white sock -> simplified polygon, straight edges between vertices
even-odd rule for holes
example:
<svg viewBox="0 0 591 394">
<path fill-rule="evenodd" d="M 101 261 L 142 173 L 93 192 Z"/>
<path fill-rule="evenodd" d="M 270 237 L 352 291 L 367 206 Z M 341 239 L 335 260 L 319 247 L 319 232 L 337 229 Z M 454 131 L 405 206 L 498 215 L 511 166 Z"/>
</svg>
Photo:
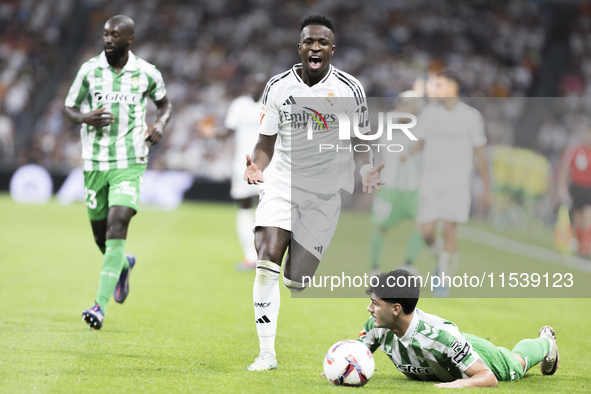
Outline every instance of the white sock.
<svg viewBox="0 0 591 394">
<path fill-rule="evenodd" d="M 437 237 L 432 245 L 428 245 L 428 250 L 431 255 L 436 258 L 438 258 L 443 248 L 443 242 L 442 242 L 441 238 Z"/>
<path fill-rule="evenodd" d="M 253 290 L 253 297 L 256 325 L 260 343 L 260 353 L 267 352 L 276 355 L 274 347 L 277 327 L 277 322 L 280 306 L 280 297 L 279 284 L 280 266 L 270 261 L 257 261 L 256 275 Z"/>
<path fill-rule="evenodd" d="M 449 267 L 450 275 L 451 275 L 455 274 L 459 264 L 459 254 L 457 253 L 453 253 L 449 255 Z"/>
<path fill-rule="evenodd" d="M 238 209 L 236 216 L 236 228 L 238 237 L 243 253 L 244 258 L 247 262 L 254 263 L 257 259 L 257 255 L 254 244 L 254 235 L 253 231 L 254 217 L 254 211 L 250 208 L 245 209 Z"/>
<path fill-rule="evenodd" d="M 439 255 L 437 265 L 438 263 L 438 271 L 440 276 L 451 276 L 450 273 L 449 265 L 450 259 L 450 254 L 447 253 L 442 251 Z"/>
</svg>

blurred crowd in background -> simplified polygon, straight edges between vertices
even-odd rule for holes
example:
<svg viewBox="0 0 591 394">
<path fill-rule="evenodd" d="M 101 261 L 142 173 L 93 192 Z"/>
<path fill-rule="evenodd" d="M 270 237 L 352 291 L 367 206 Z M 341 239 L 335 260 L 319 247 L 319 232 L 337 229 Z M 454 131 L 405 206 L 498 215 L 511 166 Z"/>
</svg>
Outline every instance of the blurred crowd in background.
<svg viewBox="0 0 591 394">
<path fill-rule="evenodd" d="M 116 14 L 126 14 L 136 21 L 136 38 L 130 49 L 138 56 L 156 65 L 165 78 L 168 95 L 174 106 L 174 115 L 162 143 L 151 149 L 149 166 L 154 169 L 190 171 L 197 178 L 224 181 L 230 178 L 232 168 L 233 140 L 222 126 L 230 102 L 239 95 L 246 75 L 259 71 L 270 77 L 287 69 L 299 61 L 297 46 L 300 20 L 311 14 L 325 14 L 335 22 L 337 50 L 332 64 L 358 78 L 370 97 L 393 97 L 411 88 L 414 82 L 444 68 L 455 70 L 463 78 L 462 97 L 532 97 L 547 44 L 551 38 L 554 14 L 544 2 L 525 0 L 498 1 L 420 0 L 309 0 L 305 1 L 251 0 L 188 1 L 180 0 L 3 0 L 0 6 L 0 169 L 10 170 L 27 163 L 39 163 L 54 173 L 65 174 L 81 164 L 79 128 L 63 118 L 63 105 L 66 94 L 81 64 L 102 51 L 102 27 L 107 19 Z M 588 122 L 589 101 L 579 98 L 591 96 L 591 6 L 585 2 L 577 5 L 578 21 L 569 27 L 567 73 L 558 80 L 561 98 L 543 117 L 530 146 L 519 146 L 540 155 L 547 161 L 549 186 L 566 147 L 577 142 L 580 128 Z M 514 147 L 519 120 L 524 106 L 522 101 L 509 99 L 483 110 L 490 145 Z M 53 92 L 37 114 L 32 109 L 37 92 L 49 88 Z M 16 135 L 31 121 L 35 121 L 25 141 L 19 144 Z M 73 21 L 82 17 L 81 30 L 72 32 Z M 65 47 L 73 47 L 74 56 L 64 60 Z M 73 33 L 82 38 L 77 41 L 70 39 Z"/>
</svg>

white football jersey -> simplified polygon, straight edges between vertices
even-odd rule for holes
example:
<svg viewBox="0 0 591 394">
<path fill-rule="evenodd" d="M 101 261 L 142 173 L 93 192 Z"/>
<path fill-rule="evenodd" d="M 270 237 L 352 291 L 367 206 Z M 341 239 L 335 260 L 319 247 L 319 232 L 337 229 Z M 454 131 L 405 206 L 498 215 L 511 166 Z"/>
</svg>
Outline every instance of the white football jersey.
<svg viewBox="0 0 591 394">
<path fill-rule="evenodd" d="M 353 175 L 355 168 L 350 140 L 339 140 L 339 118 L 333 114 L 337 111 L 344 112 L 352 122 L 358 120 L 358 132 L 365 135 L 370 129 L 367 102 L 363 88 L 355 78 L 331 66 L 327 74 L 321 81 L 310 87 L 304 83 L 298 73 L 303 65 L 297 63 L 289 70 L 270 79 L 263 93 L 259 132 L 264 135 L 279 135 L 272 161 L 265 171 L 265 181 L 277 181 L 316 193 L 331 194 L 338 192 L 342 188 L 352 193 L 354 185 Z M 334 149 L 319 150 L 322 143 L 325 147 L 332 145 Z M 312 134 L 308 133 L 311 126 L 315 129 Z"/>
<path fill-rule="evenodd" d="M 238 172 L 241 179 L 245 170 L 246 154 L 251 154 L 258 139 L 259 133 L 259 122 L 260 102 L 255 102 L 251 96 L 246 95 L 238 97 L 231 102 L 225 121 L 225 127 L 235 131 L 235 147 L 234 172 Z"/>
<path fill-rule="evenodd" d="M 474 148 L 485 145 L 487 141 L 485 135 L 483 118 L 478 110 L 460 101 L 449 112 L 444 105 L 432 103 L 426 106 L 418 118 L 417 125 L 413 130 L 419 140 L 424 140 L 421 189 L 433 187 L 448 186 L 466 187 L 469 183 L 473 164 Z"/>
</svg>

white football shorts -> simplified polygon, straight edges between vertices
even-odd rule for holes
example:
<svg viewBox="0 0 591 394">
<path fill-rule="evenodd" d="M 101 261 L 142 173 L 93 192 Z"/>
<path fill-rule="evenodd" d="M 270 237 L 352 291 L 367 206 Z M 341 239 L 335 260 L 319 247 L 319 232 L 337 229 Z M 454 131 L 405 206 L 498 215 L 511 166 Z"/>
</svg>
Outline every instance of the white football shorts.
<svg viewBox="0 0 591 394">
<path fill-rule="evenodd" d="M 278 181 L 268 180 L 261 185 L 259 203 L 256 211 L 254 227 L 277 227 L 292 232 L 293 239 L 320 260 L 331 241 L 337 226 L 341 208 L 341 202 L 340 191 L 333 194 L 320 194 L 293 187 Z"/>
<path fill-rule="evenodd" d="M 420 224 L 443 220 L 458 223 L 466 223 L 469 218 L 471 199 L 469 187 L 458 186 L 454 185 L 437 185 L 439 186 L 421 187 L 419 201 L 418 212 L 416 221 Z"/>
</svg>

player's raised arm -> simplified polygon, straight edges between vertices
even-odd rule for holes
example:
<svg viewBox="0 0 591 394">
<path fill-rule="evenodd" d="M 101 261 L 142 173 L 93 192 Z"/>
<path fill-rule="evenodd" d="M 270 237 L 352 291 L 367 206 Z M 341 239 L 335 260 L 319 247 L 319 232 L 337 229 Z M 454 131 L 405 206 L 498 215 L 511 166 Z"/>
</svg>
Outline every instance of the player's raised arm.
<svg viewBox="0 0 591 394">
<path fill-rule="evenodd" d="M 165 95 L 163 98 L 155 102 L 157 109 L 157 120 L 149 126 L 145 133 L 145 141 L 149 142 L 153 145 L 157 144 L 161 139 L 163 135 L 163 131 L 170 119 L 172 115 L 172 104 Z"/>
<path fill-rule="evenodd" d="M 494 374 L 486 364 L 480 359 L 479 359 L 471 365 L 465 372 L 470 378 L 460 379 L 450 382 L 435 384 L 435 387 L 450 388 L 479 387 L 497 387 L 498 382 Z"/>
<path fill-rule="evenodd" d="M 256 184 L 263 183 L 263 172 L 269 164 L 273 156 L 275 144 L 278 134 L 270 135 L 259 134 L 259 137 L 254 149 L 252 159 L 250 155 L 246 155 L 246 169 L 244 175 L 244 180 L 251 184 Z"/>
</svg>

